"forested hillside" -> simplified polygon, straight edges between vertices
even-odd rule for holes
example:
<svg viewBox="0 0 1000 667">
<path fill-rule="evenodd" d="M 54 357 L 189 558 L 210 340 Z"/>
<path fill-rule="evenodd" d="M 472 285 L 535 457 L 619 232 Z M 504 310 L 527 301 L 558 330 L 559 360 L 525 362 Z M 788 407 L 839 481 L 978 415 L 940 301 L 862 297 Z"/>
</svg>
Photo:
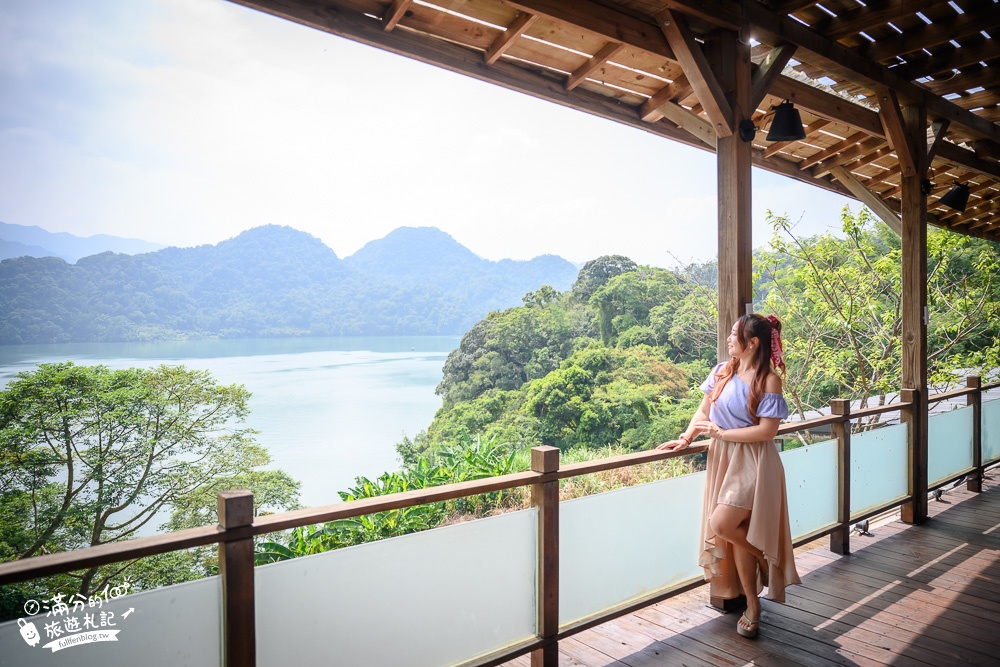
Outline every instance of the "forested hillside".
<svg viewBox="0 0 1000 667">
<path fill-rule="evenodd" d="M 396 238 L 371 243 L 352 263 L 341 259 L 318 239 L 288 227 L 268 226 L 248 231 L 219 245 L 168 249 L 132 256 L 105 252 L 69 264 L 60 259 L 23 257 L 0 262 L 0 344 L 150 340 L 180 337 L 246 337 L 366 335 L 460 334 L 492 309 L 514 305 L 525 292 L 546 284 L 564 288 L 572 282 L 575 267 L 559 258 L 540 258 L 527 262 L 490 262 L 479 258 L 436 229 L 406 230 L 403 244 Z M 456 267 L 448 263 L 460 248 L 467 260 Z"/>
</svg>

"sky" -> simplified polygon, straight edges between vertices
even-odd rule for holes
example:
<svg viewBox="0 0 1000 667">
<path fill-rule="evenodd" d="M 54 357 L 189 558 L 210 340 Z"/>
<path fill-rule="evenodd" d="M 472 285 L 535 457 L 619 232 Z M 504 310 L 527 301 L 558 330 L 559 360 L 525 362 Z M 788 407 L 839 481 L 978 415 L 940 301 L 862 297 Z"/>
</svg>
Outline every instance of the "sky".
<svg viewBox="0 0 1000 667">
<path fill-rule="evenodd" d="M 624 254 L 639 263 L 666 267 L 717 256 L 716 156 L 654 135 L 218 0 L 1 0 L 0 5 L 0 221 L 82 236 L 107 234 L 184 247 L 217 243 L 264 224 L 286 225 L 310 233 L 344 257 L 401 226 L 436 226 L 482 257 L 493 260 L 555 254 L 577 263 L 608 254 Z M 838 233 L 841 208 L 856 201 L 755 168 L 753 172 L 754 247 L 766 244 L 771 232 L 764 219 L 768 209 L 798 221 L 799 234 Z"/>
</svg>

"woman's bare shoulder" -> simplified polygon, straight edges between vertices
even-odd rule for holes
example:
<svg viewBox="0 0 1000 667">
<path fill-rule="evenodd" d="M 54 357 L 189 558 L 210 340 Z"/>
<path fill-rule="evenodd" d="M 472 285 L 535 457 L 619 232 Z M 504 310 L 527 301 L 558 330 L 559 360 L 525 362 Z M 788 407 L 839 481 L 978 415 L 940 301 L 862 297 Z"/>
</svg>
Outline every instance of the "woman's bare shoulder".
<svg viewBox="0 0 1000 667">
<path fill-rule="evenodd" d="M 776 373 L 770 372 L 765 381 L 765 387 L 764 391 L 767 393 L 774 393 L 781 394 L 783 385 L 781 377 Z"/>
</svg>

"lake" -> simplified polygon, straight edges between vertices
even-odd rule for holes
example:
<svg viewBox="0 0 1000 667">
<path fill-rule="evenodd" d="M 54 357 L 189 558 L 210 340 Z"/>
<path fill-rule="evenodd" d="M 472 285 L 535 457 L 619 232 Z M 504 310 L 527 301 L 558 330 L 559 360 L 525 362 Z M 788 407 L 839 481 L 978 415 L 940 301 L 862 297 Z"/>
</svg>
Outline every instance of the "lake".
<svg viewBox="0 0 1000 667">
<path fill-rule="evenodd" d="M 400 467 L 395 445 L 405 435 L 411 437 L 429 426 L 442 400 L 433 392 L 440 381 L 446 355 L 460 343 L 459 336 L 422 336 L 418 337 L 358 337 L 109 343 L 0 346 L 0 385 L 4 386 L 19 372 L 32 369 L 39 363 L 71 360 L 80 365 L 105 365 L 111 368 L 150 367 L 166 364 L 210 371 L 220 384 L 242 383 L 252 394 L 247 425 L 259 431 L 257 439 L 272 455 L 272 467 L 282 469 L 302 483 L 300 501 L 305 507 L 341 502 L 337 492 L 352 486 L 356 475 L 372 477 Z"/>
</svg>

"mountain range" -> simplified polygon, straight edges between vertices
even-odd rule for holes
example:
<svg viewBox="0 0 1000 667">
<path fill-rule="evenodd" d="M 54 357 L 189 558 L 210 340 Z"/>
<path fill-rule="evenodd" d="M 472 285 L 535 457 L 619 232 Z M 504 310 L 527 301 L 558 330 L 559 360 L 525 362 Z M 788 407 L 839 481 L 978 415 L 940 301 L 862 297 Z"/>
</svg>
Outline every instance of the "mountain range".
<svg viewBox="0 0 1000 667">
<path fill-rule="evenodd" d="M 137 239 L 125 238 L 101 234 L 88 237 L 82 237 L 64 232 L 53 233 L 36 226 L 25 226 L 0 222 L 0 260 L 24 256 L 43 257 L 49 256 L 58 257 L 72 263 L 83 257 L 107 251 L 129 254 L 134 254 L 154 251 L 163 248 L 163 245 Z"/>
<path fill-rule="evenodd" d="M 546 284 L 563 291 L 571 285 L 578 271 L 572 263 L 555 256 L 542 256 L 529 261 L 486 261 L 435 227 L 402 227 L 342 260 L 317 238 L 289 227 L 271 225 L 254 228 L 222 243 L 191 248 L 168 248 L 137 254 L 102 252 L 70 263 L 58 257 L 19 257 L 0 261 L 0 344 L 148 340 L 182 337 L 256 337 L 283 336 L 461 334 L 490 311 L 520 304 L 523 295 Z"/>
</svg>

